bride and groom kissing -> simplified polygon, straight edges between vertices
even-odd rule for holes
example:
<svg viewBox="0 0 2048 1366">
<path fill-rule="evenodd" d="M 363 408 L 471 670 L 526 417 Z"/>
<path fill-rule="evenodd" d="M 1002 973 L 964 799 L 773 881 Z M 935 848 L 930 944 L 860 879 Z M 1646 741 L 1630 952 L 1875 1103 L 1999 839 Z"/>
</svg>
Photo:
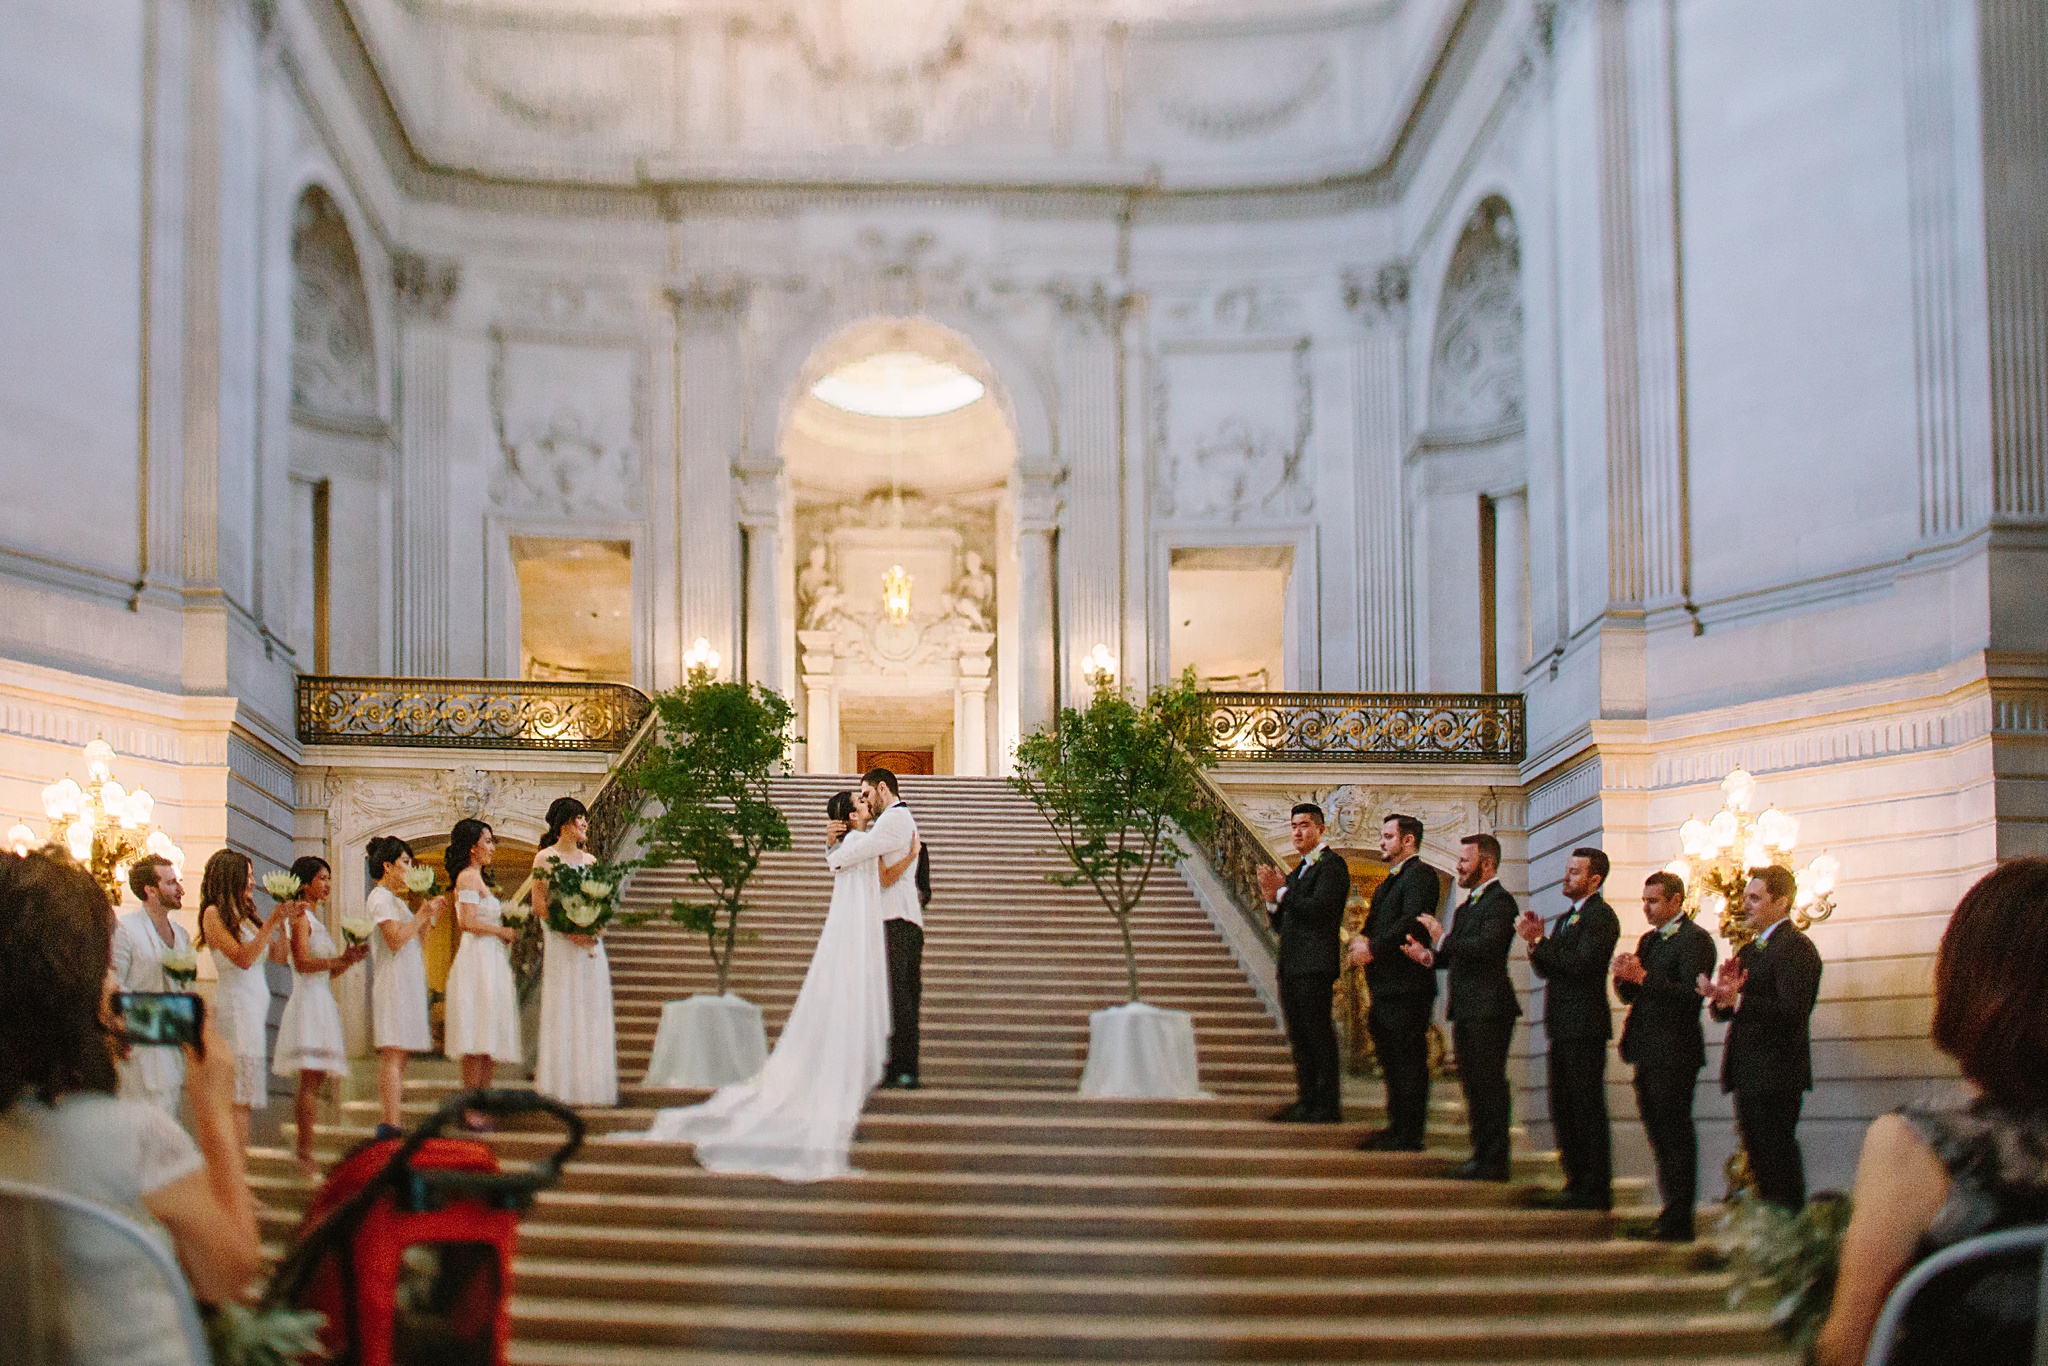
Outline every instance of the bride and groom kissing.
<svg viewBox="0 0 2048 1366">
<path fill-rule="evenodd" d="M 868 1093 L 875 1088 L 914 1089 L 918 1084 L 918 1037 L 924 904 L 929 898 L 928 855 L 894 773 L 878 767 L 864 775 L 858 793 L 838 792 L 827 802 L 827 864 L 834 874 L 831 901 L 806 976 L 768 1062 L 750 1079 L 721 1088 L 700 1105 L 659 1110 L 650 1128 L 634 1137 L 653 1142 L 693 1142 L 699 1164 L 710 1170 L 809 1181 L 854 1174 L 847 1157 Z"/>
</svg>

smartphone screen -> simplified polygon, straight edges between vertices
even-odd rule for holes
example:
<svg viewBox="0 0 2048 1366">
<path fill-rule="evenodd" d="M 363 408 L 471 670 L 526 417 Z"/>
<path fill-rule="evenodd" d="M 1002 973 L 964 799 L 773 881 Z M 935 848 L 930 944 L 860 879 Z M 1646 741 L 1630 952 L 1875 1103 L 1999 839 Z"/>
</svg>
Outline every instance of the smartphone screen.
<svg viewBox="0 0 2048 1366">
<path fill-rule="evenodd" d="M 122 992 L 114 995 L 113 1006 L 120 1016 L 123 1034 L 133 1043 L 143 1045 L 199 1045 L 204 1006 L 200 997 L 191 993 Z"/>
</svg>

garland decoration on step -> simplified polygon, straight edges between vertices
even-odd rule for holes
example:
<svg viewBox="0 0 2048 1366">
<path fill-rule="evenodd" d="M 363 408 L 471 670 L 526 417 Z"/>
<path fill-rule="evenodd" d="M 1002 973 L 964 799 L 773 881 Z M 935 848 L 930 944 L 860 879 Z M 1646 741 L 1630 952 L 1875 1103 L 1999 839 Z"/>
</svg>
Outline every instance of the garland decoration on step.
<svg viewBox="0 0 2048 1366">
<path fill-rule="evenodd" d="M 1773 1327 L 1806 1361 L 1818 1330 L 1830 1310 L 1839 1266 L 1842 1239 L 1851 1214 L 1851 1199 L 1839 1193 L 1820 1193 L 1797 1213 L 1742 1190 L 1730 1201 L 1718 1227 L 1733 1279 L 1728 1301 L 1731 1308 L 1768 1303 Z"/>
</svg>

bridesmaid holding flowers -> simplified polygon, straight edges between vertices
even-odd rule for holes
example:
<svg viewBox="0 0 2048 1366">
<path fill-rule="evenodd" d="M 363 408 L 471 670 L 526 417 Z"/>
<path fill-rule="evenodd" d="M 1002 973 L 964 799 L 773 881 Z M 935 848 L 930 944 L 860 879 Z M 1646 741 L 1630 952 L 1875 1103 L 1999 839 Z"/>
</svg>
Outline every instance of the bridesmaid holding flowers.
<svg viewBox="0 0 2048 1366">
<path fill-rule="evenodd" d="M 293 989 L 280 1021 L 272 1065 L 273 1075 L 296 1078 L 296 1156 L 299 1173 L 310 1179 L 320 1173 L 314 1153 L 320 1091 L 329 1074 L 347 1076 L 347 1049 L 340 1012 L 330 979 L 360 962 L 370 952 L 366 940 L 355 940 L 339 953 L 329 931 L 314 910 L 330 895 L 332 880 L 329 864 L 314 855 L 296 859 L 289 876 L 298 884 L 293 899 L 285 903 L 289 926 Z"/>
<path fill-rule="evenodd" d="M 614 1106 L 618 1099 L 613 1001 L 607 956 L 600 934 L 563 933 L 550 926 L 544 930 L 541 1015 L 535 1083 L 538 1092 L 572 1105 Z M 533 913 L 548 925 L 549 877 L 556 864 L 587 868 L 597 859 L 582 847 L 588 832 L 587 808 L 573 797 L 556 799 L 547 810 L 547 833 L 534 864 L 532 887 Z"/>
<path fill-rule="evenodd" d="M 453 885 L 457 922 L 463 935 L 447 980 L 444 1052 L 461 1064 L 463 1087 L 470 1091 L 491 1086 L 497 1062 L 517 1067 L 523 1061 L 517 992 L 508 952 L 517 932 L 503 922 L 502 906 L 491 883 L 490 866 L 497 846 L 492 828 L 480 819 L 464 819 L 455 825 L 446 852 L 446 869 Z M 482 1133 L 492 1127 L 487 1117 L 472 1113 L 465 1118 L 465 1127 Z"/>
<path fill-rule="evenodd" d="M 435 923 L 441 906 L 438 900 L 424 904 L 417 913 L 408 911 L 402 897 L 414 872 L 413 852 L 406 840 L 381 835 L 368 842 L 367 871 L 375 884 L 366 902 L 373 929 L 372 1034 L 379 1057 L 380 1122 L 375 1133 L 378 1139 L 397 1137 L 402 1132 L 404 1071 L 409 1053 L 432 1051 L 425 964 L 420 938 Z"/>
<path fill-rule="evenodd" d="M 277 905 L 266 919 L 257 919 L 251 863 L 245 854 L 224 848 L 209 857 L 202 875 L 201 945 L 211 951 L 218 977 L 212 1012 L 221 1040 L 235 1058 L 234 1115 L 241 1147 L 248 1146 L 252 1110 L 267 1107 L 266 1024 L 271 997 L 263 966 L 286 924 L 284 904 Z"/>
</svg>

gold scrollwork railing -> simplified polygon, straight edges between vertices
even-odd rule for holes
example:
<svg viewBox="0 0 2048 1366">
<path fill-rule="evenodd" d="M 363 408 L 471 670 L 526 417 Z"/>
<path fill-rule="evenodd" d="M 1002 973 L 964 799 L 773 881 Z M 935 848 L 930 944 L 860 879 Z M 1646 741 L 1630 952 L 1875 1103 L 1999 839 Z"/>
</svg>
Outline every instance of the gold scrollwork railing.
<svg viewBox="0 0 2048 1366">
<path fill-rule="evenodd" d="M 1263 866 L 1285 871 L 1260 837 L 1248 825 L 1205 772 L 1200 777 L 1201 805 L 1213 818 L 1210 836 L 1199 843 L 1214 872 L 1223 881 L 1238 910 L 1270 951 L 1277 953 L 1278 944 L 1264 910 L 1264 896 L 1258 885 L 1258 870 Z"/>
<path fill-rule="evenodd" d="M 658 718 L 650 711 L 588 805 L 588 827 L 585 845 L 600 862 L 614 861 L 626 834 L 645 799 L 645 794 L 632 775 L 653 742 L 659 726 Z"/>
<path fill-rule="evenodd" d="M 1518 694 L 1214 692 L 1206 694 L 1211 735 L 1221 761 L 1267 760 L 1402 763 L 1519 762 L 1526 754 L 1525 700 Z"/>
<path fill-rule="evenodd" d="M 517 749 L 623 750 L 634 738 L 652 711 L 649 699 L 635 688 L 611 683 L 559 683 L 496 679 L 405 678 L 301 675 L 297 690 L 297 734 L 302 743 Z"/>
</svg>

